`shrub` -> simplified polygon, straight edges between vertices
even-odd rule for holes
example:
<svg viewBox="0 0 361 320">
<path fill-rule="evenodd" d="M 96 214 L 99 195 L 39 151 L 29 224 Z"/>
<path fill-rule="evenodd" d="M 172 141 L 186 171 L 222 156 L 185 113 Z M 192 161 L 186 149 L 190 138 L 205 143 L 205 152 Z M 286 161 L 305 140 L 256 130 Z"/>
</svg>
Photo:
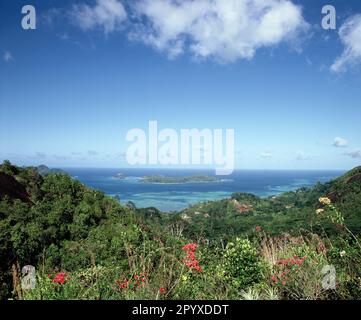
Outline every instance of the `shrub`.
<svg viewBox="0 0 361 320">
<path fill-rule="evenodd" d="M 244 239 L 236 238 L 235 242 L 229 242 L 225 250 L 223 257 L 223 261 L 219 269 L 219 273 L 226 279 L 236 288 L 244 289 L 252 285 L 260 282 L 264 277 L 265 265 L 261 260 L 256 250 L 248 239 Z"/>
<path fill-rule="evenodd" d="M 289 247 L 280 253 L 282 257 L 277 262 L 273 269 L 273 274 L 270 281 L 278 288 L 281 295 L 286 299 L 312 299 L 312 300 L 325 298 L 328 292 L 323 287 L 322 283 L 324 275 L 321 270 L 329 264 L 324 253 L 322 252 L 318 253 L 316 249 L 313 245 L 301 244 L 303 245 Z"/>
<path fill-rule="evenodd" d="M 328 255 L 331 264 L 336 267 L 337 293 L 337 298 L 346 299 L 353 299 L 361 296 L 361 253 L 358 245 L 351 236 L 342 238 L 340 237 L 335 238 L 332 243 L 332 248 L 329 250 Z"/>
</svg>

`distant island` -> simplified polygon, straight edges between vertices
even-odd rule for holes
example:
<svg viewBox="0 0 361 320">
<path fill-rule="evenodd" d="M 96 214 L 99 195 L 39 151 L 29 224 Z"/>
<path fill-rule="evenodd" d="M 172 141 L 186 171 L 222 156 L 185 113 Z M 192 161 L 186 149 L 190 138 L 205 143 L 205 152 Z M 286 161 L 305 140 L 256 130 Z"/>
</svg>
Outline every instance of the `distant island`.
<svg viewBox="0 0 361 320">
<path fill-rule="evenodd" d="M 56 173 L 65 174 L 66 172 L 60 169 L 54 168 L 50 168 L 44 165 L 41 165 L 36 167 L 37 170 L 40 175 L 44 175 L 52 173 Z"/>
<path fill-rule="evenodd" d="M 140 177 L 140 182 L 144 183 L 165 184 L 174 184 L 195 183 L 205 183 L 216 182 L 221 181 L 215 177 L 209 176 L 205 176 L 201 175 L 197 176 L 175 177 L 170 177 L 159 175 L 153 175 L 151 176 L 145 176 L 141 178 Z"/>
</svg>

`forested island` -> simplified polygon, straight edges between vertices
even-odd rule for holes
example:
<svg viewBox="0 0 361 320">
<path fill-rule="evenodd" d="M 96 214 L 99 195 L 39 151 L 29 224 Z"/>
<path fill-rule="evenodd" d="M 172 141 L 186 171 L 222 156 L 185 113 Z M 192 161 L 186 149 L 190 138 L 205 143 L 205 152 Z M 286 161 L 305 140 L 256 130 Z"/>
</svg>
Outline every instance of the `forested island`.
<svg viewBox="0 0 361 320">
<path fill-rule="evenodd" d="M 50 172 L 42 175 L 36 167 L 21 168 L 6 161 L 0 166 L 0 298 L 25 300 L 76 299 L 106 300 L 123 299 L 165 299 L 190 300 L 267 299 L 271 300 L 308 299 L 361 299 L 361 166 L 330 182 L 282 194 L 276 197 L 262 198 L 249 194 L 235 193 L 228 199 L 200 203 L 174 214 L 163 213 L 155 208 L 141 208 L 120 204 L 118 200 L 85 186 L 65 173 Z M 33 290 L 21 287 L 22 268 L 27 265 L 35 266 L 37 284 Z M 331 266 L 337 271 L 334 285 L 330 282 L 324 283 L 325 269 Z"/>
<path fill-rule="evenodd" d="M 159 175 L 154 175 L 150 176 L 145 176 L 140 178 L 140 182 L 144 183 L 165 184 L 174 184 L 195 183 L 201 183 L 218 182 L 219 180 L 218 178 L 211 176 L 202 175 L 192 176 L 188 176 L 174 177 Z"/>
</svg>

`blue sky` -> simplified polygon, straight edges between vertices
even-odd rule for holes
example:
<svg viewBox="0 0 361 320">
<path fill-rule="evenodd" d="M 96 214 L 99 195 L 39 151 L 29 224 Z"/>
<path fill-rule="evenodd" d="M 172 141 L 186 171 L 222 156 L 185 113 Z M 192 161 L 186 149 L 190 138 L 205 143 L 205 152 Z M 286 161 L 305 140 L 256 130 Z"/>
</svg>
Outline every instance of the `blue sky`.
<svg viewBox="0 0 361 320">
<path fill-rule="evenodd" d="M 13 1 L 7 0 L 0 3 L 0 160 L 8 159 L 20 165 L 34 165 L 43 163 L 57 167 L 126 167 L 124 153 L 128 145 L 125 138 L 127 131 L 133 128 L 147 129 L 148 121 L 157 119 L 160 129 L 203 128 L 234 128 L 236 136 L 236 167 L 243 169 L 349 169 L 361 163 L 361 68 L 361 18 L 361 2 L 348 0 L 332 1 L 299 1 L 273 0 L 274 7 L 268 8 L 274 15 L 269 19 L 251 21 L 258 11 L 252 6 L 240 9 L 239 17 L 245 17 L 245 24 L 236 27 L 227 8 L 217 0 L 200 0 L 197 6 L 188 0 L 176 5 L 173 0 L 137 1 L 103 0 L 91 1 Z M 328 3 L 337 8 L 337 30 L 325 30 L 321 28 L 321 8 Z M 21 7 L 27 4 L 35 5 L 37 16 L 37 30 L 23 30 L 21 26 Z M 256 4 L 260 0 L 246 0 L 247 4 Z M 244 0 L 231 0 L 234 5 Z M 259 26 L 256 22 L 263 21 L 264 26 Z"/>
</svg>

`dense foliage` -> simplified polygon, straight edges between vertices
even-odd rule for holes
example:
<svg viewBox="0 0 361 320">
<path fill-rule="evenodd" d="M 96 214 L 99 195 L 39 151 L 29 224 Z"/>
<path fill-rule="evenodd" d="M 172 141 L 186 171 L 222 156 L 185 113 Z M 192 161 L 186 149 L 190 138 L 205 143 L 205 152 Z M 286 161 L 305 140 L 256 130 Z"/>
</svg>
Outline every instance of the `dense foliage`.
<svg viewBox="0 0 361 320">
<path fill-rule="evenodd" d="M 0 173 L 7 177 L 13 177 L 20 187 L 26 187 L 27 199 L 20 199 L 4 187 L 0 201 L 0 298 L 33 299 L 305 299 L 348 299 L 361 297 L 361 249 L 358 236 L 361 231 L 361 168 L 357 168 L 342 177 L 324 185 L 319 184 L 309 189 L 304 188 L 275 197 L 263 199 L 250 194 L 236 193 L 229 199 L 198 204 L 176 214 L 161 213 L 155 208 L 137 209 L 134 204 L 121 205 L 117 199 L 106 196 L 101 192 L 87 188 L 78 181 L 61 172 L 40 171 L 36 168 L 19 168 L 6 161 L 0 167 Z M 26 265 L 36 266 L 36 289 L 25 289 L 20 285 L 22 268 Z M 328 270 L 336 272 L 336 286 L 332 286 L 332 275 L 327 283 Z"/>
</svg>

